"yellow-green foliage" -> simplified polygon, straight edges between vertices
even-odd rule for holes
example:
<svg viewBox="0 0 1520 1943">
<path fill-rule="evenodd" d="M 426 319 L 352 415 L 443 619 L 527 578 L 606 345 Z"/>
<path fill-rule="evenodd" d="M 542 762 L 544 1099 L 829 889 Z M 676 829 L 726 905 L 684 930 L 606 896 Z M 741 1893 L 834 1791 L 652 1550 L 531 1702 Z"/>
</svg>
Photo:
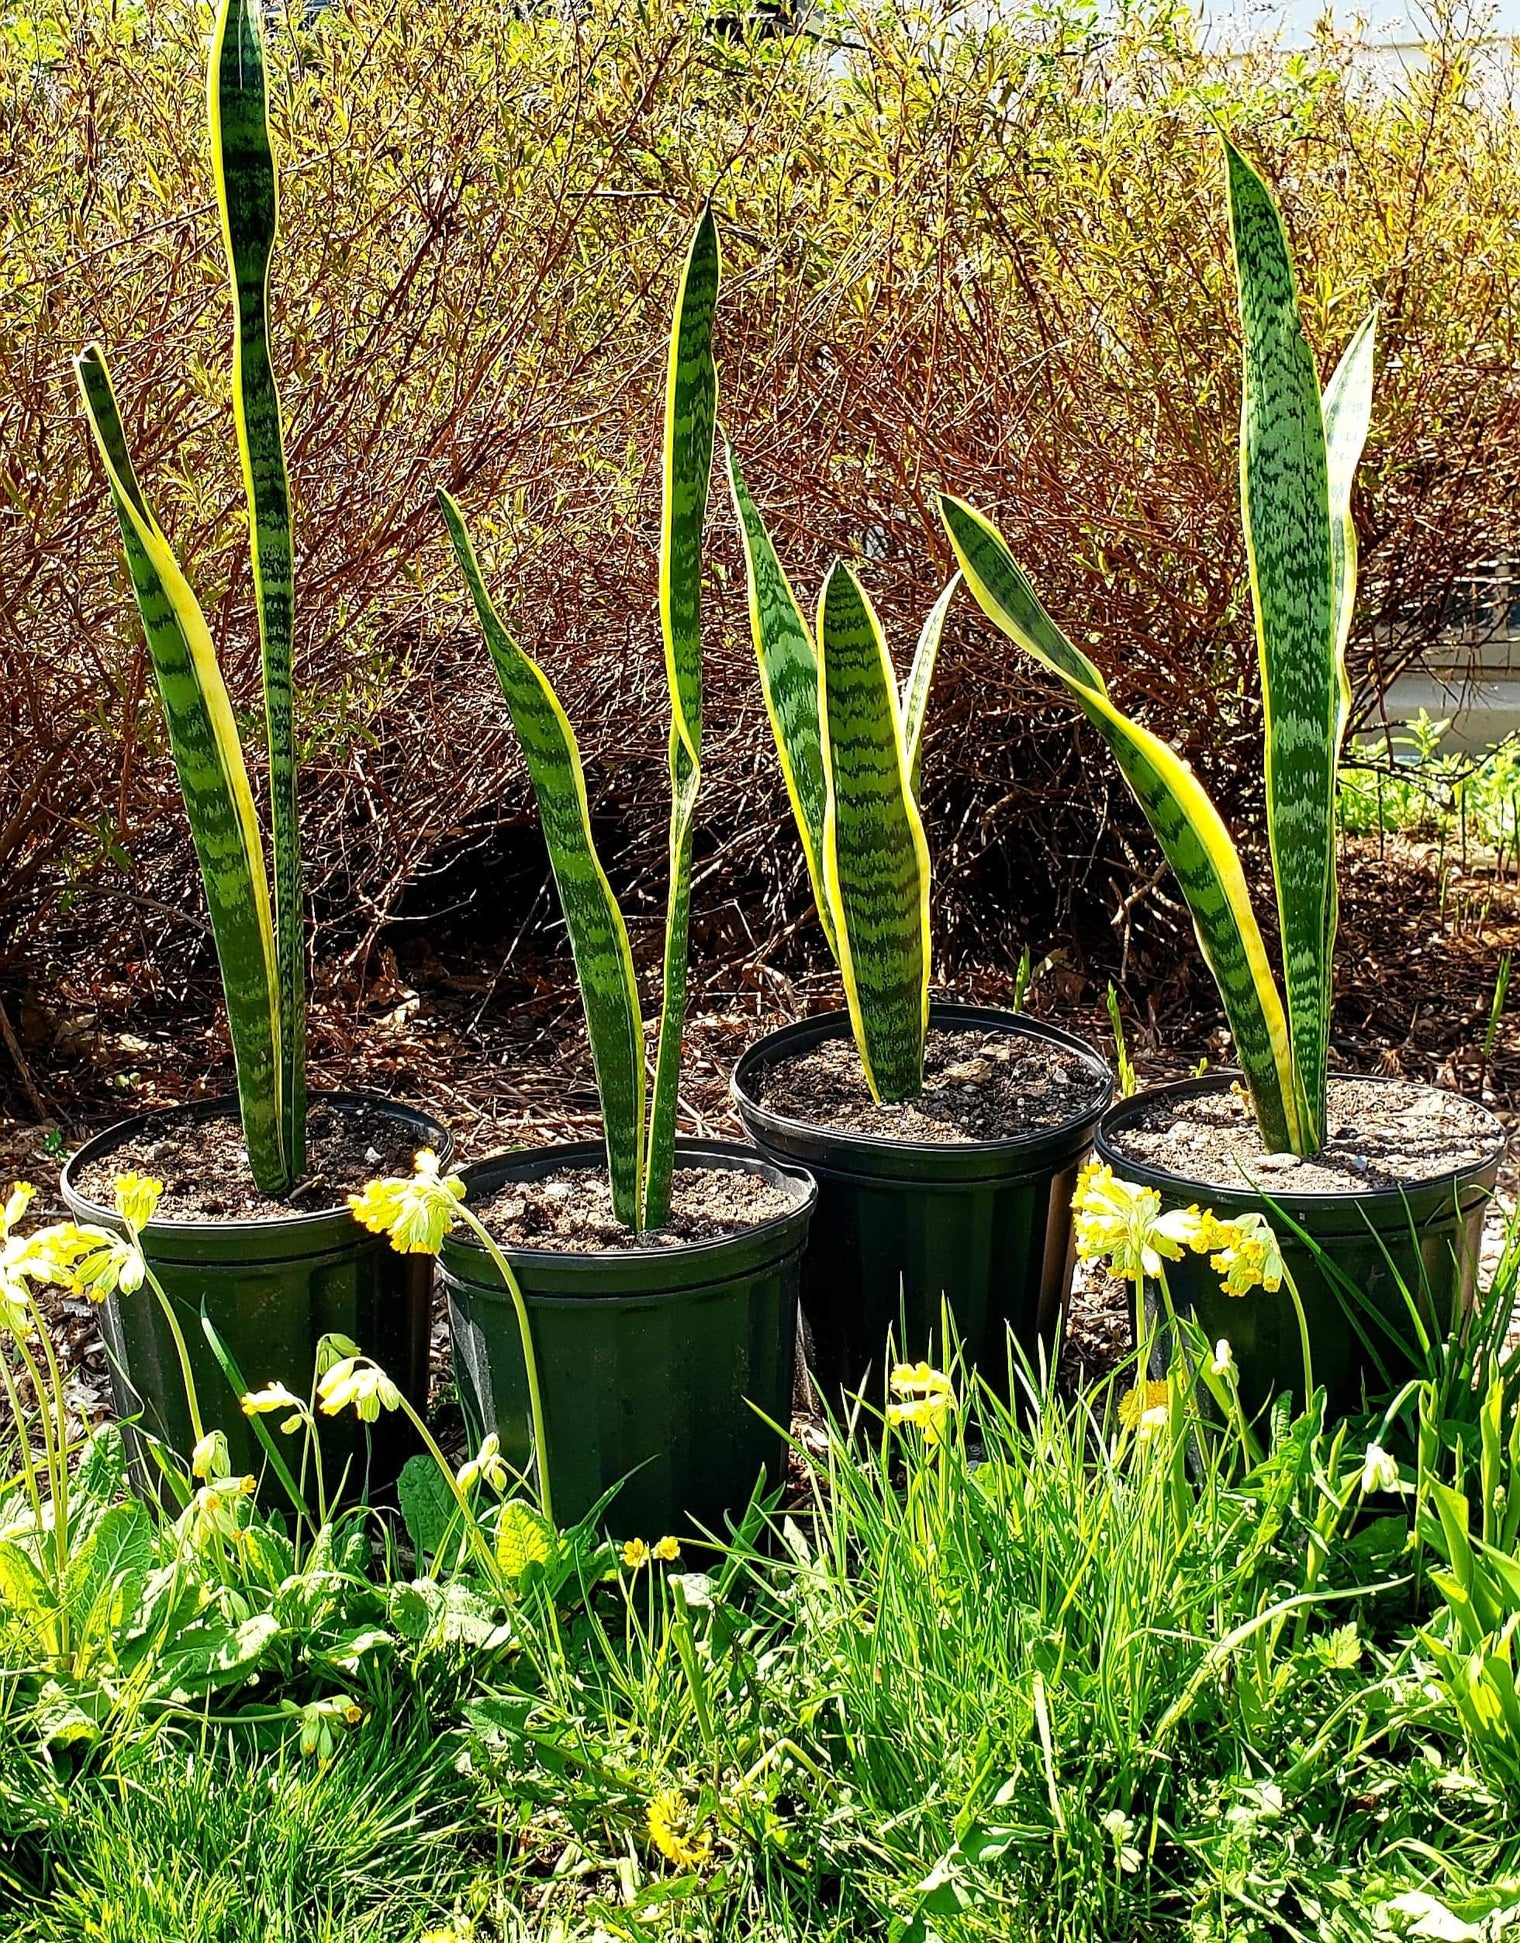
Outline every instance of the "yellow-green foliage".
<svg viewBox="0 0 1520 1943">
<path fill-rule="evenodd" d="M 1340 42 L 1292 60 L 1210 64 L 1164 8 L 1108 37 L 1050 19 L 952 31 L 902 7 L 832 17 L 840 40 L 733 35 L 733 8 L 594 0 L 562 16 L 351 1 L 269 36 L 285 213 L 273 300 L 304 588 L 298 644 L 311 878 L 369 916 L 483 818 L 519 813 L 522 781 L 431 510 L 436 484 L 469 496 L 493 584 L 501 587 L 605 769 L 592 791 L 664 790 L 656 576 L 658 486 L 656 428 L 663 305 L 701 194 L 713 186 L 730 270 L 719 328 L 727 429 L 781 551 L 808 583 L 835 550 L 856 556 L 893 638 L 907 639 L 949 570 L 932 494 L 943 485 L 992 513 L 1056 608 L 1082 616 L 1126 706 L 1154 692 L 1225 799 L 1256 678 L 1233 476 L 1238 359 L 1212 115 L 1261 163 L 1284 207 L 1322 371 L 1375 298 L 1384 350 L 1362 489 L 1364 636 L 1400 602 L 1434 616 L 1443 582 L 1509 526 L 1517 497 L 1513 294 L 1520 262 L 1520 163 L 1505 71 L 1480 50 L 1447 49 L 1397 90 L 1374 83 Z M 107 345 L 170 538 L 200 572 L 239 703 L 256 703 L 252 603 L 227 424 L 228 315 L 199 100 L 208 14 L 158 0 L 112 9 L 38 0 L 0 26 L 0 700 L 10 756 L 0 777 L 0 860 L 19 895 L 113 858 L 166 867 L 177 824 L 156 814 L 170 785 L 106 507 L 68 381 L 68 358 L 91 335 Z M 1073 730 L 981 631 L 951 622 L 925 812 L 1001 806 L 941 871 L 947 944 L 976 854 L 1014 832 L 1026 880 L 1070 884 L 1072 855 L 1091 850 L 1093 790 L 1063 757 Z M 766 859 L 768 818 L 787 813 L 764 753 L 735 547 L 719 537 L 710 612 L 709 814 L 745 832 L 735 865 Z M 1130 875 L 1121 831 L 1093 868 L 1097 888 Z"/>
</svg>

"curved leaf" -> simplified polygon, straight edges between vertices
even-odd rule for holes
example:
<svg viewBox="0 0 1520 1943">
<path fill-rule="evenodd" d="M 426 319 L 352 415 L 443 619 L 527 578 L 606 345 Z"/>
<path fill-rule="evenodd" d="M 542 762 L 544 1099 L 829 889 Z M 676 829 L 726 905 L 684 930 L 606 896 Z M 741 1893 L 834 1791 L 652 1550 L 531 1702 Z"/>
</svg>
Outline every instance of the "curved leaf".
<svg viewBox="0 0 1520 1943">
<path fill-rule="evenodd" d="M 172 750 L 203 878 L 222 979 L 236 1063 L 243 1127 L 254 1181 L 265 1194 L 283 1194 L 295 1180 L 282 1141 L 279 997 L 268 886 L 251 789 L 229 697 L 204 616 L 137 483 L 103 354 L 92 345 L 76 361 L 76 372 L 95 440 L 106 469 L 140 614 L 165 712 Z"/>
<path fill-rule="evenodd" d="M 298 1179 L 305 1169 L 305 938 L 292 689 L 293 595 L 291 516 L 279 403 L 270 360 L 267 286 L 278 221 L 277 183 L 267 112 L 262 32 L 256 0 L 220 0 L 207 75 L 213 165 L 229 274 L 234 294 L 233 403 L 240 457 L 249 509 L 251 554 L 259 624 L 270 772 L 274 918 L 280 1003 L 282 1137 L 291 1174 Z"/>
<path fill-rule="evenodd" d="M 922 1089 L 929 978 L 929 856 L 908 774 L 894 675 L 880 626 L 869 600 L 846 566 L 836 561 L 823 586 L 818 620 L 820 708 L 827 788 L 823 853 L 824 875 L 852 1026 L 873 1097 L 890 1102 L 912 1097 Z"/>
<path fill-rule="evenodd" d="M 823 838 L 826 790 L 818 701 L 818 663 L 809 626 L 744 481 L 733 448 L 726 449 L 732 494 L 745 549 L 750 620 L 764 699 L 791 808 L 801 840 L 815 904 L 831 952 L 838 955 L 823 877 Z"/>
<path fill-rule="evenodd" d="M 1357 538 L 1351 512 L 1352 486 L 1370 424 L 1376 317 L 1375 310 L 1366 318 L 1353 337 L 1326 388 L 1322 402 L 1327 444 L 1331 543 L 1335 673 L 1337 706 L 1331 758 L 1337 772 L 1352 699 L 1346 656 L 1354 614 L 1357 574 Z M 1332 965 L 1338 912 L 1338 890 L 1332 873 L 1332 895 L 1329 902 L 1324 950 L 1327 967 Z"/>
<path fill-rule="evenodd" d="M 1169 746 L 1114 707 L 1098 669 L 1055 627 L 994 526 L 963 502 L 942 495 L 942 515 L 969 587 L 988 618 L 1043 666 L 1058 676 L 1110 749 L 1149 822 L 1190 908 L 1201 950 L 1215 978 L 1265 1143 L 1272 1151 L 1291 1148 L 1297 1130 L 1287 1023 L 1236 849 L 1220 817 L 1188 765 Z"/>
<path fill-rule="evenodd" d="M 506 632 L 487 594 L 461 512 L 448 493 L 438 492 L 439 504 L 474 603 L 529 771 L 576 966 L 601 1103 L 614 1210 L 625 1226 L 639 1228 L 643 1197 L 643 1134 L 645 1086 L 642 1028 L 633 963 L 626 928 L 595 850 L 583 771 L 574 734 L 545 674 Z"/>
<path fill-rule="evenodd" d="M 928 699 L 947 614 L 963 576 L 957 571 L 938 597 L 921 630 L 910 671 L 903 687 L 901 707 L 904 745 L 911 786 L 916 801 L 921 799 L 921 741 Z"/>
</svg>

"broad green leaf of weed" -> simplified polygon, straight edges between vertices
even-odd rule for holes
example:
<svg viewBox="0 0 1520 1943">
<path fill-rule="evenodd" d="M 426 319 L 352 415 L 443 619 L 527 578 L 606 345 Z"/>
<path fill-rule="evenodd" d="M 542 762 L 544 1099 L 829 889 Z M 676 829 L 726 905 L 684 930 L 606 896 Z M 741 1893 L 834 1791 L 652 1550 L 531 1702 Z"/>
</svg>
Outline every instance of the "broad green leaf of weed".
<svg viewBox="0 0 1520 1943">
<path fill-rule="evenodd" d="M 518 1580 L 533 1566 L 547 1564 L 553 1555 L 555 1530 L 542 1516 L 515 1498 L 502 1506 L 496 1534 L 496 1554 L 498 1563 L 509 1579 Z"/>
</svg>

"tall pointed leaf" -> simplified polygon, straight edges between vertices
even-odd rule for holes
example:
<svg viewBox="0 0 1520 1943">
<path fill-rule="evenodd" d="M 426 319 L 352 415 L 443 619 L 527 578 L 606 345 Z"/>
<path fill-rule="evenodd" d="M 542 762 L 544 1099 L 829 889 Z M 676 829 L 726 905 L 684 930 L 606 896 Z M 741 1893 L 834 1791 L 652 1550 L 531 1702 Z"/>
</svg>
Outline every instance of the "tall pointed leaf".
<svg viewBox="0 0 1520 1943">
<path fill-rule="evenodd" d="M 664 430 L 660 609 L 673 716 L 669 747 L 672 805 L 669 850 L 670 879 L 663 968 L 662 1005 L 653 1099 L 650 1109 L 643 1226 L 659 1227 L 668 1215 L 687 989 L 693 817 L 701 778 L 702 680 L 700 609 L 703 534 L 710 480 L 717 399 L 717 376 L 712 350 L 712 329 L 720 282 L 719 245 L 711 208 L 705 207 L 690 245 L 675 308 L 669 352 Z"/>
<path fill-rule="evenodd" d="M 76 372 L 94 437 L 107 472 L 138 606 L 166 716 L 171 747 L 199 860 L 224 988 L 250 1165 L 256 1185 L 266 1194 L 283 1194 L 295 1179 L 281 1138 L 279 997 L 268 887 L 257 818 L 233 711 L 204 616 L 136 480 L 104 356 L 92 345 L 76 360 Z"/>
<path fill-rule="evenodd" d="M 921 747 L 924 719 L 946 617 L 962 578 L 958 570 L 940 594 L 923 625 L 902 695 L 903 738 L 912 790 L 916 801 L 921 798 Z"/>
<path fill-rule="evenodd" d="M 529 771 L 576 966 L 601 1103 L 614 1211 L 625 1226 L 639 1228 L 643 1197 L 643 1137 L 645 1082 L 642 1028 L 633 962 L 626 928 L 594 847 L 583 771 L 574 734 L 545 674 L 508 634 L 489 599 L 461 513 L 447 492 L 437 496 L 458 561 L 467 581 Z"/>
<path fill-rule="evenodd" d="M 278 218 L 277 182 L 268 121 L 262 34 L 257 0 L 221 0 L 216 17 L 207 76 L 213 163 L 229 276 L 234 292 L 233 402 L 239 449 L 249 509 L 251 553 L 260 632 L 270 774 L 274 912 L 280 1001 L 282 1135 L 291 1173 L 298 1179 L 305 1169 L 305 940 L 292 691 L 293 590 L 290 504 L 279 405 L 269 350 L 268 277 Z"/>
<path fill-rule="evenodd" d="M 873 1096 L 886 1102 L 910 1098 L 922 1090 L 930 963 L 928 851 L 908 775 L 894 674 L 875 610 L 847 567 L 836 561 L 823 586 L 818 623 L 820 706 L 827 789 L 823 853 L 825 886 L 833 916 L 839 963 L 855 1037 Z"/>
<path fill-rule="evenodd" d="M 1351 513 L 1352 487 L 1371 421 L 1376 315 L 1375 310 L 1365 319 L 1349 343 L 1325 391 L 1322 403 L 1328 458 L 1328 494 L 1331 525 L 1333 610 L 1338 709 L 1334 753 L 1337 762 L 1352 697 L 1345 659 L 1354 615 L 1358 560 L 1355 528 Z"/>
<path fill-rule="evenodd" d="M 732 493 L 745 548 L 750 619 L 764 699 L 791 808 L 801 841 L 816 907 L 831 951 L 837 956 L 832 919 L 824 887 L 822 858 L 826 787 L 818 705 L 818 664 L 809 626 L 744 481 L 733 448 L 727 448 L 727 460 Z"/>
<path fill-rule="evenodd" d="M 1331 543 L 1336 709 L 1331 756 L 1333 770 L 1337 770 L 1352 699 L 1346 656 L 1354 614 L 1357 579 L 1357 540 L 1351 510 L 1352 486 L 1371 420 L 1376 312 L 1366 318 L 1353 337 L 1324 392 L 1322 406 L 1326 433 Z M 1327 911 L 1324 953 L 1326 966 L 1332 968 L 1338 913 L 1338 889 L 1333 868 Z"/>
<path fill-rule="evenodd" d="M 1168 745 L 1117 710 L 1096 667 L 1055 627 L 993 524 L 962 502 L 942 495 L 942 514 L 967 584 L 988 618 L 1046 669 L 1058 676 L 1110 749 L 1147 818 L 1189 906 L 1202 952 L 1215 978 L 1264 1140 L 1270 1150 L 1293 1149 L 1299 1137 L 1287 1022 L 1236 849 L 1220 817 L 1189 766 Z"/>
<path fill-rule="evenodd" d="M 1310 1149 L 1323 1142 L 1331 986 L 1327 949 L 1335 887 L 1335 734 L 1342 704 L 1336 666 L 1331 524 L 1325 427 L 1313 356 L 1304 334 L 1283 224 L 1266 186 L 1232 146 L 1225 145 L 1244 355 L 1241 433 L 1241 492 L 1263 685 L 1268 826 L 1276 885 L 1288 1011 L 1302 1116 Z"/>
</svg>

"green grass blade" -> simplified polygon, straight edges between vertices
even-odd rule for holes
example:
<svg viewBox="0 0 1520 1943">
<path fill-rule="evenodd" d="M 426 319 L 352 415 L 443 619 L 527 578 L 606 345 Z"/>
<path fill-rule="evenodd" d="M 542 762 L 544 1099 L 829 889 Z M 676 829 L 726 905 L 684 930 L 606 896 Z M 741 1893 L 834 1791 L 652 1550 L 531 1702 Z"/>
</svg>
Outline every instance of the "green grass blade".
<svg viewBox="0 0 1520 1943">
<path fill-rule="evenodd" d="M 1236 849 L 1220 817 L 1188 765 L 1169 746 L 1114 707 L 1098 669 L 1055 627 L 992 523 L 958 500 L 942 495 L 942 514 L 968 586 L 989 619 L 1044 667 L 1059 677 L 1109 748 L 1145 814 L 1186 899 L 1205 960 L 1214 975 L 1264 1139 L 1270 1150 L 1292 1148 L 1297 1127 L 1287 1023 Z"/>
<path fill-rule="evenodd" d="M 273 894 L 280 1012 L 282 1137 L 292 1174 L 299 1179 L 305 1167 L 305 937 L 292 688 L 293 596 L 291 519 L 280 411 L 270 358 L 268 319 L 268 272 L 278 221 L 277 183 L 268 121 L 262 31 L 254 0 L 220 0 L 208 69 L 208 100 L 214 169 L 229 275 L 235 293 L 233 399 L 239 449 L 249 509 L 251 553 L 259 622 L 270 773 Z"/>
<path fill-rule="evenodd" d="M 1324 392 L 1322 407 L 1326 434 L 1331 545 L 1336 710 L 1331 759 L 1337 768 L 1351 705 L 1351 687 L 1347 665 L 1347 652 L 1354 613 L 1358 565 L 1356 532 L 1351 513 L 1351 489 L 1370 425 L 1376 320 L 1375 311 L 1366 318 L 1353 337 Z M 1337 887 L 1333 871 L 1326 918 L 1325 963 L 1332 963 L 1338 912 Z"/>
<path fill-rule="evenodd" d="M 1306 1143 L 1311 1151 L 1323 1142 L 1332 971 L 1326 947 L 1333 930 L 1335 879 L 1335 735 L 1340 713 L 1332 587 L 1332 539 L 1325 426 L 1313 356 L 1304 334 L 1284 228 L 1267 187 L 1233 147 L 1226 143 L 1231 225 L 1238 282 L 1244 358 L 1241 433 L 1241 493 L 1263 685 L 1268 827 L 1277 893 L 1288 1013 Z"/>
<path fill-rule="evenodd" d="M 668 679 L 672 696 L 670 871 L 657 1060 L 649 1122 L 643 1226 L 659 1227 L 668 1214 L 688 976 L 692 820 L 701 779 L 702 693 L 701 614 L 702 539 L 709 491 L 717 402 L 717 375 L 712 349 L 712 330 L 720 283 L 720 249 L 711 208 L 705 207 L 690 245 L 674 312 L 669 354 L 664 428 L 660 607 Z"/>
<path fill-rule="evenodd" d="M 922 1089 L 929 978 L 929 856 L 908 773 L 894 675 L 879 622 L 866 595 L 845 565 L 836 561 L 823 586 L 818 623 L 821 719 L 827 788 L 823 852 L 824 872 L 850 1017 L 872 1095 L 888 1102 L 912 1097 Z"/>
<path fill-rule="evenodd" d="M 818 703 L 818 664 L 810 628 L 743 479 L 736 455 L 730 446 L 726 454 L 732 494 L 745 549 L 750 620 L 764 699 L 791 808 L 801 840 L 815 904 L 830 950 L 837 956 L 832 919 L 824 886 L 822 857 L 826 788 Z"/>
<path fill-rule="evenodd" d="M 261 1414 L 255 1412 L 247 1420 L 293 1506 L 310 1521 L 312 1512 Z M 250 1389 L 231 1349 L 210 1318 L 203 1297 L 200 1308 L 200 1320 L 203 1333 L 238 1404 Z"/>
<path fill-rule="evenodd" d="M 937 599 L 924 624 L 917 643 L 913 660 L 902 694 L 903 736 L 911 787 L 916 801 L 921 800 L 921 741 L 929 694 L 936 665 L 946 617 L 962 578 L 958 570 Z"/>
<path fill-rule="evenodd" d="M 614 1210 L 625 1226 L 638 1228 L 643 1196 L 643 1138 L 645 1083 L 642 1030 L 634 968 L 626 928 L 594 847 L 583 771 L 574 734 L 544 672 L 511 640 L 488 596 L 460 510 L 447 493 L 439 491 L 439 504 L 474 603 L 529 771 L 576 966 L 602 1109 Z"/>
<path fill-rule="evenodd" d="M 236 1062 L 242 1121 L 252 1174 L 261 1192 L 280 1195 L 294 1183 L 281 1137 L 278 992 L 269 893 L 259 828 L 233 711 L 205 618 L 137 482 L 103 354 L 93 345 L 76 360 L 76 372 L 94 437 L 107 472 L 139 611 L 166 717 L 170 743 L 206 892 Z"/>
</svg>

